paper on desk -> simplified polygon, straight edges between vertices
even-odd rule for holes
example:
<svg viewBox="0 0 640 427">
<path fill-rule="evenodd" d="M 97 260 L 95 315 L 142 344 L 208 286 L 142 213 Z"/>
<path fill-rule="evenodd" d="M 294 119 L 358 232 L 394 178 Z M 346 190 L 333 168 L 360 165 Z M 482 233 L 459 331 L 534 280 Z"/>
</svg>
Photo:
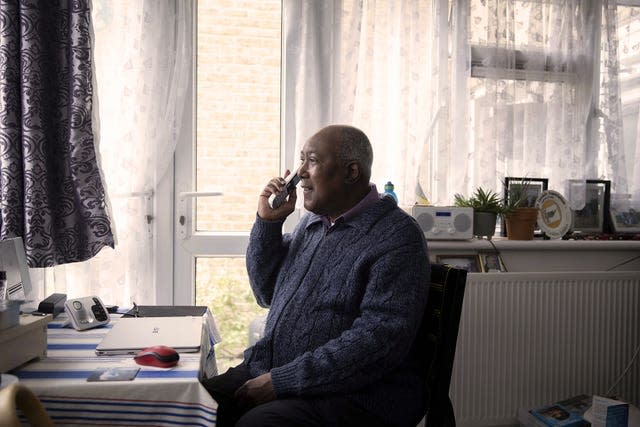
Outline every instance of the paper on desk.
<svg viewBox="0 0 640 427">
<path fill-rule="evenodd" d="M 88 382 L 113 381 L 130 381 L 134 379 L 137 375 L 140 368 L 136 367 L 132 368 L 118 367 L 112 367 L 110 368 L 96 368 L 94 371 L 87 379 Z"/>
</svg>

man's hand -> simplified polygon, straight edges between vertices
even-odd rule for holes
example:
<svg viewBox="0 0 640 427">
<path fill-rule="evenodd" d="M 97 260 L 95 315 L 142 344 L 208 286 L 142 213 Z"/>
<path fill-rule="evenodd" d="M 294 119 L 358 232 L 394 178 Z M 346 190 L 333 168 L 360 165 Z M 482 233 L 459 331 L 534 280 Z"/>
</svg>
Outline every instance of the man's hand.
<svg viewBox="0 0 640 427">
<path fill-rule="evenodd" d="M 279 207 L 277 209 L 273 209 L 269 204 L 269 198 L 272 194 L 276 194 L 285 190 L 285 178 L 276 177 L 269 181 L 267 185 L 260 194 L 258 206 L 258 214 L 261 219 L 268 221 L 274 221 L 283 220 L 294 211 L 297 198 L 297 193 L 295 189 L 289 193 L 288 199 Z M 285 177 L 290 176 L 290 171 L 287 170 Z"/>
<path fill-rule="evenodd" d="M 276 396 L 273 387 L 270 373 L 266 373 L 247 381 L 235 392 L 235 397 L 239 406 L 242 407 L 253 407 L 276 399 Z"/>
</svg>

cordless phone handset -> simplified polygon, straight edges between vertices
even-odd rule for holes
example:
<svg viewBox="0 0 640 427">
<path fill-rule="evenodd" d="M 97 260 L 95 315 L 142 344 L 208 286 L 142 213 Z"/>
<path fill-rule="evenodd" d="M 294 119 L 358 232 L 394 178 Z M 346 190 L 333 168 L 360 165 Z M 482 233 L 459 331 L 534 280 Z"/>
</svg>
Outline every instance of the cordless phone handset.
<svg viewBox="0 0 640 427">
<path fill-rule="evenodd" d="M 269 198 L 269 202 L 272 208 L 275 209 L 279 208 L 286 199 L 291 192 L 293 191 L 300 180 L 300 178 L 296 172 L 290 176 L 286 178 L 285 190 L 277 194 L 272 194 Z"/>
</svg>

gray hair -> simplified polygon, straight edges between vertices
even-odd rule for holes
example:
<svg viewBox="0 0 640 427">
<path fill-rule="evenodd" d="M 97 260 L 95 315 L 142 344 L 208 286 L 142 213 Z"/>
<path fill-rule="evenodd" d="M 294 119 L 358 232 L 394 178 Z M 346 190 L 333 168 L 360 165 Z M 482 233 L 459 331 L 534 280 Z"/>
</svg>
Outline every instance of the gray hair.
<svg viewBox="0 0 640 427">
<path fill-rule="evenodd" d="M 373 151 L 369 140 L 365 133 L 359 129 L 351 126 L 343 126 L 341 130 L 342 140 L 341 148 L 337 158 L 345 165 L 354 161 L 360 165 L 363 175 L 367 182 L 370 180 L 373 157 Z"/>
</svg>

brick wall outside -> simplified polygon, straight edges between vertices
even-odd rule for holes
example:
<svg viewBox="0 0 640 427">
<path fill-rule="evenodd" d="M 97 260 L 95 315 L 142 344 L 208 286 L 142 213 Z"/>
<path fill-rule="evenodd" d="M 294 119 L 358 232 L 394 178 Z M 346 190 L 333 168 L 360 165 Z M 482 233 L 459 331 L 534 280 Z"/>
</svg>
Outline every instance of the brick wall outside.
<svg viewBox="0 0 640 427">
<path fill-rule="evenodd" d="M 281 9 L 280 0 L 198 0 L 197 131 L 197 190 L 202 191 L 223 189 L 224 197 L 198 199 L 197 230 L 226 231 L 248 231 L 254 220 L 258 194 L 268 180 L 279 173 L 280 120 Z"/>
<path fill-rule="evenodd" d="M 280 75 L 281 53 L 281 0 L 198 0 L 197 81 L 197 123 L 196 174 L 198 191 L 222 190 L 225 196 L 198 199 L 196 225 L 198 231 L 248 231 L 254 221 L 259 193 L 269 179 L 280 173 Z M 248 325 L 255 316 L 267 312 L 256 304 L 248 282 L 244 258 L 217 258 L 199 257 L 196 261 L 196 304 L 209 306 L 215 318 L 223 339 L 215 348 L 219 372 L 239 362 L 248 341 Z"/>
</svg>

